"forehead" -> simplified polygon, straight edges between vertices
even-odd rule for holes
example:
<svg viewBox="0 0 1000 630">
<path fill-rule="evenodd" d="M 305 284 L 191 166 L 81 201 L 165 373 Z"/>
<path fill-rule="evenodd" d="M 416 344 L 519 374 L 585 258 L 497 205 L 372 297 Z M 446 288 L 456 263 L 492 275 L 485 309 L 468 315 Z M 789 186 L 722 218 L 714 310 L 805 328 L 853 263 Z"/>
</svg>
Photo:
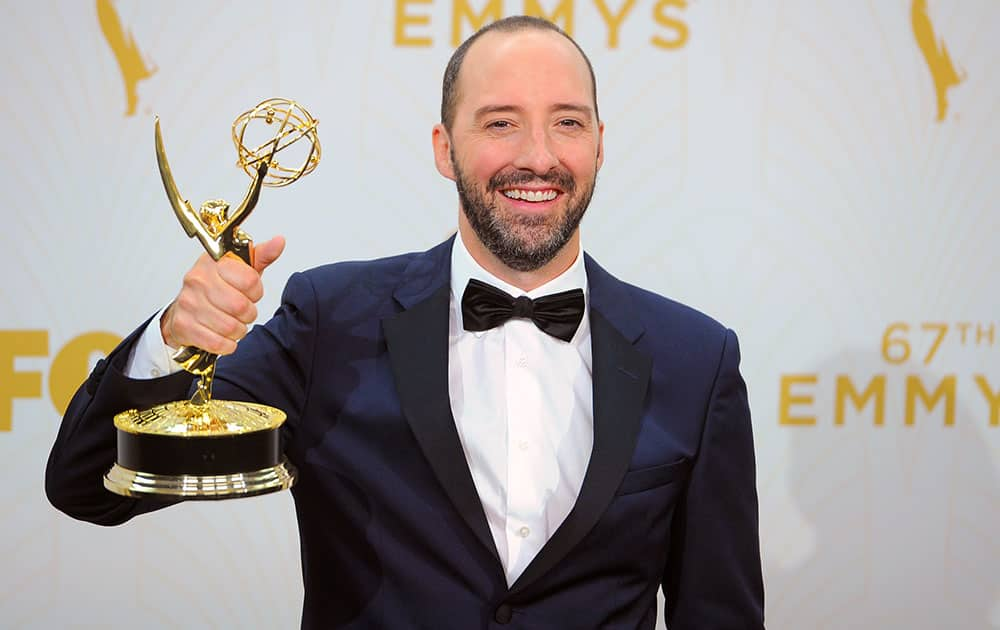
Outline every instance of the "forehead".
<svg viewBox="0 0 1000 630">
<path fill-rule="evenodd" d="M 459 74 L 457 111 L 467 113 L 485 105 L 522 105 L 534 103 L 577 103 L 593 108 L 591 77 L 586 62 L 572 42 L 555 31 L 527 29 L 514 32 L 488 32 L 474 42 L 468 51 Z"/>
</svg>

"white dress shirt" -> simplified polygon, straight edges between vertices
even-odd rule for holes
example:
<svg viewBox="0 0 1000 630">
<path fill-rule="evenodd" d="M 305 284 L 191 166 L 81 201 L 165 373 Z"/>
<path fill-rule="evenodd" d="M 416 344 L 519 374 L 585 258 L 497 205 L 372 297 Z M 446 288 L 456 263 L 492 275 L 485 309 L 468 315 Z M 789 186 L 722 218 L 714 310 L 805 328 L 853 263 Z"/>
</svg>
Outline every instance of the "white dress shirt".
<svg viewBox="0 0 1000 630">
<path fill-rule="evenodd" d="M 451 405 L 462 446 L 510 586 L 520 575 L 570 512 L 579 494 L 593 446 L 592 364 L 587 279 L 581 252 L 567 271 L 531 292 L 521 291 L 487 272 L 470 255 L 458 235 L 452 253 L 449 353 L 449 389 Z M 513 319 L 497 328 L 477 333 L 463 330 L 460 299 L 470 278 L 486 282 L 514 296 L 525 295 L 534 298 L 579 287 L 585 291 L 585 314 L 573 338 L 567 343 L 542 332 L 528 319 Z"/>
<path fill-rule="evenodd" d="M 459 437 L 509 585 L 514 583 L 563 521 L 576 502 L 591 455 L 593 440 L 592 363 L 587 280 L 581 249 L 571 267 L 552 280 L 530 292 L 521 291 L 487 272 L 472 257 L 457 234 L 452 252 L 448 367 L 450 401 Z M 466 332 L 462 326 L 461 297 L 470 278 L 481 280 L 513 295 L 535 298 L 576 288 L 584 289 L 585 311 L 578 330 L 568 343 L 540 331 L 529 319 L 513 319 L 496 328 L 481 332 Z M 161 337 L 158 317 L 154 317 L 135 347 L 125 370 L 129 378 L 153 378 L 179 371 Z"/>
</svg>

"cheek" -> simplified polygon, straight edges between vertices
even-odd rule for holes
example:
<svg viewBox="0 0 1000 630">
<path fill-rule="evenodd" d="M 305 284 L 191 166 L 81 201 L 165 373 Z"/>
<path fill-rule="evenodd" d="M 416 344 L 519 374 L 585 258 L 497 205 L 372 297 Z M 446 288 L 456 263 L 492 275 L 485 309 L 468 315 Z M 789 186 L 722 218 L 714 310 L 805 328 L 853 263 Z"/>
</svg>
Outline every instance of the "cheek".
<svg viewBox="0 0 1000 630">
<path fill-rule="evenodd" d="M 590 151 L 582 155 L 574 162 L 573 171 L 577 179 L 594 180 L 602 162 L 603 156 L 594 151 Z"/>
<path fill-rule="evenodd" d="M 511 168 L 517 154 L 514 142 L 501 139 L 494 139 L 489 142 L 470 143 L 467 149 L 460 157 L 463 172 L 469 177 L 484 184 L 492 177 L 498 173 Z"/>
<path fill-rule="evenodd" d="M 485 187 L 491 178 L 503 171 L 509 166 L 509 162 L 485 157 L 471 163 L 468 173 L 475 181 Z"/>
<path fill-rule="evenodd" d="M 555 147 L 560 163 L 577 179 L 588 179 L 594 177 L 599 161 L 599 157 L 596 144 L 582 141 L 578 138 L 567 138 L 564 142 L 560 143 Z"/>
</svg>

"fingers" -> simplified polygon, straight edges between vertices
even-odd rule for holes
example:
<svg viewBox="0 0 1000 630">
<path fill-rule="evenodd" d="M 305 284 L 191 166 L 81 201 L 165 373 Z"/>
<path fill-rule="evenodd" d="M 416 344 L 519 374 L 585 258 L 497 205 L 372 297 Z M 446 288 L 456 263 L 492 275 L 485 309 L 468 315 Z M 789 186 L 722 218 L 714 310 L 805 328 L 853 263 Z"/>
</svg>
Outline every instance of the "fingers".
<svg viewBox="0 0 1000 630">
<path fill-rule="evenodd" d="M 211 282 L 215 279 L 211 277 L 213 272 L 219 276 L 227 287 L 219 287 L 220 289 L 231 288 L 237 293 L 221 290 L 210 294 L 219 301 L 212 300 L 214 304 L 222 310 L 237 315 L 255 302 L 259 301 L 263 295 L 263 287 L 259 273 L 234 256 L 227 255 L 214 264 L 214 269 L 204 268 L 204 275 L 200 273 L 191 280 Z M 246 322 L 250 323 L 256 319 L 255 311 L 253 317 Z"/>
<path fill-rule="evenodd" d="M 210 326 L 197 319 L 201 314 L 192 312 L 184 307 L 181 296 L 169 307 L 161 319 L 161 330 L 165 341 L 170 347 L 193 346 L 214 354 L 223 355 L 233 353 L 237 346 L 237 340 L 216 332 L 216 328 L 236 330 L 236 326 L 232 324 L 222 324 L 214 323 Z M 242 336 L 235 333 L 230 333 L 237 337 Z"/>
<path fill-rule="evenodd" d="M 264 270 L 278 258 L 284 250 L 285 244 L 285 238 L 279 235 L 269 240 L 254 247 L 254 267 L 258 274 L 262 274 Z"/>
<path fill-rule="evenodd" d="M 263 297 L 263 288 L 259 273 L 279 257 L 284 247 L 284 238 L 277 237 L 256 247 L 257 267 L 250 267 L 234 256 L 225 256 L 217 262 L 204 253 L 184 277 L 181 291 L 160 319 L 160 327 L 164 342 L 171 347 L 194 346 L 214 354 L 225 355 L 235 351 L 237 342 L 247 334 L 249 325 L 256 320 L 258 313 L 255 303 Z"/>
</svg>

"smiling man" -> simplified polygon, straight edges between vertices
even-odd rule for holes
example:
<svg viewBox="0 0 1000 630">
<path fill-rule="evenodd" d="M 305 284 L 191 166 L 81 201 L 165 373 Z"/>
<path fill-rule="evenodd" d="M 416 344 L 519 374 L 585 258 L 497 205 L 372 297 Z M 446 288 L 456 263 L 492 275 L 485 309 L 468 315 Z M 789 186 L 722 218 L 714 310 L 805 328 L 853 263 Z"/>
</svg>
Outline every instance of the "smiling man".
<svg viewBox="0 0 1000 630">
<path fill-rule="evenodd" d="M 441 121 L 432 132 L 437 170 L 457 184 L 459 235 L 426 252 L 367 262 L 330 265 L 291 276 L 274 318 L 244 337 L 262 292 L 260 274 L 285 245 L 279 237 L 256 247 L 255 269 L 227 257 L 216 263 L 204 255 L 188 273 L 176 301 L 124 341 L 79 391 L 67 413 L 48 465 L 46 489 L 53 504 L 74 517 L 109 526 L 165 505 L 151 500 L 118 497 L 101 489 L 101 478 L 115 460 L 114 412 L 183 398 L 193 379 L 167 361 L 167 347 L 194 345 L 223 355 L 216 377 L 217 397 L 262 402 L 287 411 L 282 444 L 300 476 L 293 490 L 300 530 L 305 590 L 302 625 L 309 628 L 654 628 L 657 590 L 664 592 L 669 629 L 763 628 L 763 606 L 751 424 L 735 334 L 690 308 L 617 280 L 581 251 L 579 228 L 604 157 L 593 70 L 576 43 L 549 22 L 517 16 L 486 27 L 457 49 L 444 75 Z"/>
<path fill-rule="evenodd" d="M 433 130 L 436 166 L 443 175 L 456 181 L 460 201 L 459 231 L 472 256 L 489 271 L 527 291 L 567 269 L 579 255 L 579 224 L 589 203 L 603 158 L 603 124 L 599 121 L 591 67 L 573 42 L 556 30 L 525 27 L 536 22 L 515 18 L 474 36 L 459 48 L 446 71 L 441 121 Z"/>
</svg>

